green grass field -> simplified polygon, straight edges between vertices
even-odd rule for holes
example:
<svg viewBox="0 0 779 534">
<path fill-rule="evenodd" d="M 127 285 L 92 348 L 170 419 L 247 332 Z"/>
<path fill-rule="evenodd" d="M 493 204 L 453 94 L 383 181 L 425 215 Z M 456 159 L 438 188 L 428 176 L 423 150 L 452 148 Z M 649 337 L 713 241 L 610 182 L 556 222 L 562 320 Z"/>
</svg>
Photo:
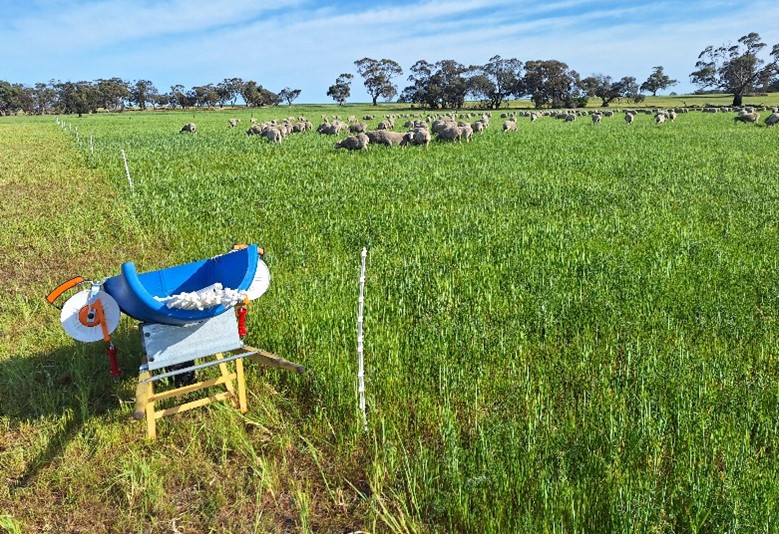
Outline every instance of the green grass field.
<svg viewBox="0 0 779 534">
<path fill-rule="evenodd" d="M 762 532 L 779 523 L 778 385 L 779 251 L 779 129 L 734 123 L 731 114 L 688 113 L 660 127 L 646 114 L 627 126 L 619 114 L 594 126 L 586 116 L 571 124 L 545 117 L 535 124 L 521 118 L 517 132 L 502 133 L 499 118 L 471 142 L 350 152 L 333 150 L 334 138 L 311 132 L 294 134 L 279 145 L 243 135 L 252 114 L 259 119 L 306 115 L 316 126 L 321 114 L 364 115 L 368 107 L 296 106 L 287 109 L 175 112 L 64 117 L 64 130 L 52 118 L 0 118 L 0 187 L 3 191 L 0 278 L 8 289 L 0 299 L 0 531 L 222 532 L 316 531 L 325 532 Z M 57 311 L 44 303 L 43 296 L 63 279 L 79 274 L 92 278 L 114 275 L 125 260 L 149 270 L 220 254 L 236 242 L 256 242 L 264 247 L 273 279 L 270 290 L 250 307 L 248 342 L 308 367 L 303 377 L 248 364 L 249 413 L 244 416 L 222 405 L 161 420 L 157 442 L 147 442 L 142 424 L 131 421 L 140 353 L 136 323 L 125 316 L 115 336 L 125 374 L 114 384 L 101 344 L 78 344 L 62 332 Z M 369 433 L 363 433 L 357 407 L 356 321 L 360 250 L 368 247 L 365 313 L 365 351 Z M 135 191 L 125 178 L 120 151 L 126 151 Z M 199 126 L 195 135 L 177 133 L 190 120 Z M 239 129 L 227 128 L 227 117 L 241 117 Z"/>
</svg>

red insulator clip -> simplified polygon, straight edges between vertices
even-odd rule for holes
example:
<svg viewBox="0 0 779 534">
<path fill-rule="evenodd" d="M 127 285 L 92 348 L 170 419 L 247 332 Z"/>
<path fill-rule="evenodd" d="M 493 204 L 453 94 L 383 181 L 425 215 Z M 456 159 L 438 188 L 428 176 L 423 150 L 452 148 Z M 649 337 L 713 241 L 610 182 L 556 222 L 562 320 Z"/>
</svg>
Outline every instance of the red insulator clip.
<svg viewBox="0 0 779 534">
<path fill-rule="evenodd" d="M 248 311 L 245 306 L 240 306 L 237 311 L 238 319 L 238 333 L 240 338 L 246 336 L 248 332 L 246 326 L 246 316 Z"/>
<path fill-rule="evenodd" d="M 110 372 L 110 376 L 117 378 L 121 375 L 121 371 L 118 365 L 117 356 L 117 348 L 111 341 L 105 351 L 109 357 L 111 369 Z"/>
</svg>

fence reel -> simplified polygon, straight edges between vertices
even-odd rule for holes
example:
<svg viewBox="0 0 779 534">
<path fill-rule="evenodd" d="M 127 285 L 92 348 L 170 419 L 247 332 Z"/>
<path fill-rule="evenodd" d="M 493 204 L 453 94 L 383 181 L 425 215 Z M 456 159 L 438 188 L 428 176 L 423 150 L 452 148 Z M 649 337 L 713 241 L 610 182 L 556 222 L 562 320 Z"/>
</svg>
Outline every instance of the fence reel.
<svg viewBox="0 0 779 534">
<path fill-rule="evenodd" d="M 81 277 L 76 277 L 61 284 L 47 296 L 47 301 L 53 305 L 58 298 L 68 290 L 87 284 L 91 284 L 91 288 L 80 291 L 69 298 L 61 308 L 60 319 L 62 327 L 69 336 L 78 341 L 85 342 L 105 341 L 110 342 L 110 335 L 119 326 L 121 311 L 117 303 L 113 297 L 101 289 L 101 282 L 88 281 Z"/>
</svg>

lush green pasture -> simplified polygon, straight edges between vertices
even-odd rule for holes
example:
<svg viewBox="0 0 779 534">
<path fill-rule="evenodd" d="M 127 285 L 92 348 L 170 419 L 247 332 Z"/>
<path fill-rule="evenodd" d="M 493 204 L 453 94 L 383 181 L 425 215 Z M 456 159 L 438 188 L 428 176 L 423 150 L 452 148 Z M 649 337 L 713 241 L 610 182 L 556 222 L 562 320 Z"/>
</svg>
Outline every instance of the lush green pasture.
<svg viewBox="0 0 779 534">
<path fill-rule="evenodd" d="M 586 116 L 571 124 L 545 117 L 533 124 L 521 118 L 517 132 L 503 133 L 496 115 L 486 133 L 465 144 L 433 142 L 429 147 L 385 148 L 353 153 L 333 150 L 334 138 L 312 132 L 294 134 L 279 145 L 246 135 L 251 110 L 64 117 L 64 130 L 50 118 L 2 119 L 0 130 L 35 132 L 28 141 L 48 140 L 47 153 L 69 171 L 51 176 L 61 208 L 39 211 L 26 230 L 0 229 L 4 249 L 58 228 L 49 262 L 58 265 L 1 299 L 4 335 L 0 365 L 0 462 L 8 487 L 0 492 L 0 526 L 53 524 L 85 529 L 215 531 L 256 529 L 487 532 L 767 532 L 779 522 L 777 319 L 779 315 L 779 129 L 734 123 L 731 114 L 689 113 L 659 127 L 645 114 L 628 126 L 619 115 L 594 126 Z M 236 241 L 261 243 L 273 277 L 271 289 L 250 308 L 248 341 L 308 367 L 304 377 L 249 366 L 250 411 L 244 418 L 220 407 L 163 420 L 158 441 L 147 444 L 141 426 L 129 423 L 139 351 L 133 321 L 124 320 L 117 334 L 126 375 L 112 384 L 101 347 L 78 345 L 60 332 L 56 313 L 39 303 L 59 274 L 112 275 L 126 259 L 147 270 L 219 254 Z M 368 247 L 365 317 L 365 350 L 369 432 L 363 433 L 356 407 L 356 320 L 360 249 Z M 259 119 L 306 115 L 316 126 L 321 114 L 362 115 L 372 109 L 301 106 L 254 111 Z M 12 167 L 0 184 L 9 190 L 28 179 Z M 119 151 L 126 152 L 135 188 L 130 192 Z M 28 390 L 25 371 L 49 379 Z M 6 329 L 19 312 L 30 329 Z M 177 133 L 189 120 L 198 124 L 196 135 Z M 68 254 L 70 242 L 86 244 L 81 256 Z M 228 117 L 241 117 L 239 129 L 227 128 Z M 27 507 L 35 495 L 44 516 Z M 94 523 L 77 512 L 92 506 Z"/>
</svg>

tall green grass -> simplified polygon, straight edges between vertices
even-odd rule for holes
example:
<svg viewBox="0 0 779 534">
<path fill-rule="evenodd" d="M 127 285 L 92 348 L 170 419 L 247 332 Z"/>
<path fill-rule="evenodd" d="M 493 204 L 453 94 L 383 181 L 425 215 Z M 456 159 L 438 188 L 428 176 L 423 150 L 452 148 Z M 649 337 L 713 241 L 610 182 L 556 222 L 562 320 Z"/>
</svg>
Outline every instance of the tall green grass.
<svg viewBox="0 0 779 534">
<path fill-rule="evenodd" d="M 225 409 L 223 427 L 197 429 L 198 419 L 181 419 L 164 428 L 197 450 L 221 451 L 246 464 L 247 497 L 268 513 L 266 494 L 279 502 L 272 463 L 279 456 L 310 466 L 285 492 L 298 528 L 328 528 L 328 513 L 356 514 L 363 527 L 397 532 L 766 531 L 778 521 L 776 356 L 778 172 L 773 161 L 779 130 L 733 123 L 732 116 L 688 113 L 660 127 L 643 114 L 630 126 L 618 115 L 593 126 L 585 117 L 571 124 L 545 117 L 535 124 L 521 121 L 517 132 L 501 133 L 498 119 L 471 143 L 347 152 L 333 150 L 334 139 L 313 132 L 294 135 L 277 146 L 244 134 L 250 111 L 115 115 L 64 119 L 79 125 L 82 164 L 106 179 L 141 235 L 113 242 L 115 267 L 137 255 L 137 240 L 158 251 L 137 266 L 147 270 L 222 253 L 236 240 L 264 245 L 273 279 L 270 291 L 249 309 L 249 342 L 307 366 L 304 377 L 250 368 L 250 411 L 242 428 Z M 134 510 L 123 525 L 176 514 L 165 496 L 163 458 L 127 455 L 111 481 L 107 495 Z M 363 434 L 356 409 L 356 321 L 359 251 L 368 246 L 365 331 L 369 434 Z M 305 114 L 316 124 L 310 109 L 294 108 L 255 111 L 260 118 Z M 126 152 L 136 189 L 130 193 L 119 152 Z M 198 124 L 195 136 L 177 132 L 188 120 Z M 242 128 L 228 129 L 227 117 L 241 116 Z M 202 512 L 227 503 L 198 501 Z M 95 152 L 89 153 L 86 131 L 94 136 Z M 222 445 L 197 444 L 197 440 L 222 439 Z M 36 123 L 40 129 L 57 129 L 51 121 Z"/>
</svg>

